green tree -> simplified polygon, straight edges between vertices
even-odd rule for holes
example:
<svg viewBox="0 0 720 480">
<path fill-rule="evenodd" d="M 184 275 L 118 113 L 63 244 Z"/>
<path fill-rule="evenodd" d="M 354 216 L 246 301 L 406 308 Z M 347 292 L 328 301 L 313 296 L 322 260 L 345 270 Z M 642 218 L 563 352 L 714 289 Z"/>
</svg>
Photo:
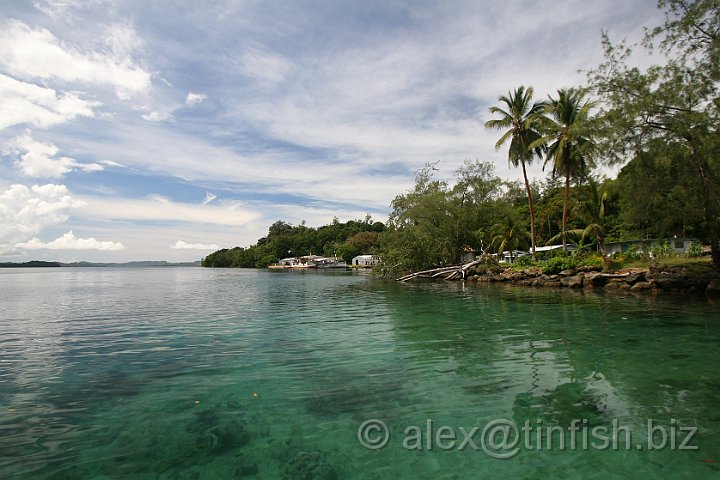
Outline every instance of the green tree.
<svg viewBox="0 0 720 480">
<path fill-rule="evenodd" d="M 592 158 L 594 147 L 592 128 L 594 121 L 591 111 L 596 104 L 585 99 L 584 91 L 576 89 L 560 89 L 558 93 L 558 99 L 551 98 L 546 107 L 543 119 L 543 137 L 531 144 L 531 149 L 541 145 L 547 145 L 547 151 L 545 163 L 551 162 L 553 175 L 558 174 L 564 176 L 564 195 L 562 225 L 563 251 L 567 254 L 567 233 L 570 186 L 572 178 L 582 178 L 587 175 L 593 165 Z"/>
<path fill-rule="evenodd" d="M 607 262 L 606 235 L 607 235 L 606 224 L 606 203 L 608 199 L 608 192 L 600 186 L 597 181 L 591 179 L 582 189 L 582 197 L 575 207 L 575 213 L 578 218 L 584 222 L 586 226 L 582 232 L 582 238 L 594 238 L 597 242 L 598 248 L 605 262 Z"/>
<path fill-rule="evenodd" d="M 530 228 L 531 248 L 533 259 L 536 259 L 535 246 L 535 213 L 531 189 L 526 170 L 526 164 L 531 164 L 535 156 L 542 157 L 543 147 L 538 141 L 542 136 L 539 130 L 541 116 L 546 107 L 545 102 L 532 102 L 533 88 L 527 88 L 520 86 L 506 95 L 500 96 L 498 100 L 506 107 L 491 106 L 490 113 L 499 115 L 501 118 L 489 120 L 485 123 L 486 127 L 506 131 L 495 144 L 495 150 L 500 149 L 509 139 L 508 159 L 509 163 L 516 168 L 521 165 L 524 180 L 530 216 Z M 535 147 L 531 148 L 534 143 Z"/>
<path fill-rule="evenodd" d="M 481 243 L 473 232 L 480 228 L 489 228 L 498 218 L 499 204 L 503 202 L 502 197 L 504 182 L 494 174 L 493 166 L 488 162 L 468 161 L 455 172 L 456 180 L 453 184 L 434 178 L 435 166 L 431 164 L 417 172 L 414 187 L 409 191 L 396 197 L 391 204 L 392 210 L 388 220 L 388 227 L 380 239 L 386 274 L 420 270 L 438 265 L 458 263 L 466 248 L 477 250 Z"/>
<path fill-rule="evenodd" d="M 661 141 L 654 144 L 648 144 L 647 150 L 638 154 L 622 168 L 616 180 L 620 209 L 619 217 L 622 239 L 645 238 L 660 238 L 673 236 L 707 238 L 707 227 L 703 208 L 702 189 L 692 171 L 687 168 L 687 161 L 684 155 L 684 149 L 675 149 Z"/>
<path fill-rule="evenodd" d="M 720 0 L 660 0 L 657 5 L 666 11 L 666 19 L 664 23 L 648 31 L 643 43 L 644 48 L 659 50 L 664 54 L 663 63 L 643 69 L 629 66 L 633 49 L 624 43 L 616 45 L 604 34 L 605 61 L 596 69 L 589 72 L 590 83 L 605 103 L 603 136 L 605 141 L 604 151 L 608 162 L 619 163 L 646 153 L 658 153 L 657 144 L 674 152 L 672 160 L 680 163 L 685 175 L 693 177 L 698 188 L 688 191 L 689 197 L 679 205 L 671 206 L 679 210 L 685 210 L 696 201 L 701 204 L 714 264 L 720 269 L 720 217 L 717 213 L 720 209 L 720 104 L 717 85 L 720 78 Z"/>
<path fill-rule="evenodd" d="M 514 262 L 514 251 L 524 248 L 530 241 L 530 235 L 523 225 L 511 214 L 505 216 L 500 223 L 493 224 L 488 233 L 490 246 L 498 253 L 509 250 L 511 262 Z"/>
</svg>

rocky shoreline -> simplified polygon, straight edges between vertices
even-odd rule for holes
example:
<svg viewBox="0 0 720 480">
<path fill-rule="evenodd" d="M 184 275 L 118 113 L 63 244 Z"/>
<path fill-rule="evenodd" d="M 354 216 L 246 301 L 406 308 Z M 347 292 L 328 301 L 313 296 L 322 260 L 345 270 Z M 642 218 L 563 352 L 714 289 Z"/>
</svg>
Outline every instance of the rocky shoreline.
<svg viewBox="0 0 720 480">
<path fill-rule="evenodd" d="M 601 289 L 607 291 L 657 292 L 700 293 L 716 296 L 720 295 L 720 274 L 712 268 L 662 267 L 638 268 L 627 269 L 614 272 L 603 272 L 601 267 L 580 267 L 550 275 L 543 273 L 541 269 L 532 267 L 522 270 L 507 268 L 501 271 L 478 265 L 467 277 L 469 281 L 485 284 L 498 283 L 536 287 L 557 287 L 575 289 Z"/>
</svg>

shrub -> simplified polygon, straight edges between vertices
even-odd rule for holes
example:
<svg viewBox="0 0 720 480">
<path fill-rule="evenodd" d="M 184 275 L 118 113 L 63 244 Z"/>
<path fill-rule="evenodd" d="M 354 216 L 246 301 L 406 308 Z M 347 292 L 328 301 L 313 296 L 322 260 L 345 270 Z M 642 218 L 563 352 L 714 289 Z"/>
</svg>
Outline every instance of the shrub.
<svg viewBox="0 0 720 480">
<path fill-rule="evenodd" d="M 687 255 L 689 257 L 700 257 L 704 255 L 705 254 L 704 250 L 703 245 L 697 242 L 692 242 L 688 250 Z"/>
<path fill-rule="evenodd" d="M 638 249 L 634 244 L 623 254 L 624 260 L 634 261 L 643 259 L 647 259 L 647 253 L 643 251 L 638 250 Z"/>
<path fill-rule="evenodd" d="M 576 268 L 577 264 L 577 258 L 570 256 L 557 256 L 548 259 L 542 262 L 540 262 L 540 266 L 545 274 L 556 274 L 564 270 L 572 269 Z"/>
<path fill-rule="evenodd" d="M 516 259 L 515 264 L 516 265 L 520 267 L 528 267 L 532 265 L 533 264 L 533 260 L 531 255 L 523 255 L 519 257 Z"/>
<path fill-rule="evenodd" d="M 669 242 L 666 242 L 659 246 L 652 249 L 652 253 L 654 257 L 659 258 L 674 256 L 675 253 L 671 246 Z"/>
</svg>

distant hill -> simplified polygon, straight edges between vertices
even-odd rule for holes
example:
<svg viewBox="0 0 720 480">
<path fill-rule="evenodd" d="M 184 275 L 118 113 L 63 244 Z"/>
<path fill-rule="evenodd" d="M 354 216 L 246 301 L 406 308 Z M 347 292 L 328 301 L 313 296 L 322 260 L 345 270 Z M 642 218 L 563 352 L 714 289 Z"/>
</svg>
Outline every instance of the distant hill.
<svg viewBox="0 0 720 480">
<path fill-rule="evenodd" d="M 63 265 L 58 262 L 34 261 L 36 260 L 22 263 L 18 263 L 8 262 L 0 263 L 0 268 L 16 268 L 39 267 L 60 267 Z"/>
<path fill-rule="evenodd" d="M 39 261 L 28 261 L 30 262 L 16 263 L 10 262 L 0 263 L 0 268 L 17 268 L 40 267 L 120 267 L 133 268 L 156 267 L 185 267 L 192 266 L 201 267 L 201 261 L 189 262 L 183 262 L 175 263 L 164 261 L 135 261 L 123 263 L 107 263 L 79 262 L 67 263 Z"/>
</svg>

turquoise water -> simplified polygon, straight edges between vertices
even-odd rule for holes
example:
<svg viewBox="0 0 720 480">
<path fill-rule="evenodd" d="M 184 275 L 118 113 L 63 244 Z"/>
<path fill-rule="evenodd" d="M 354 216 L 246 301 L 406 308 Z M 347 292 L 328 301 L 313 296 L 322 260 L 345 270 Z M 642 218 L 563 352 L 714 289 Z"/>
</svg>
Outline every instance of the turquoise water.
<svg viewBox="0 0 720 480">
<path fill-rule="evenodd" d="M 0 478 L 78 479 L 403 478 L 436 479 L 485 478 L 716 478 L 720 472 L 720 318 L 717 305 L 704 298 L 605 295 L 561 290 L 483 287 L 454 284 L 399 284 L 356 273 L 283 272 L 189 268 L 101 269 L 0 269 Z M 481 449 L 481 430 L 502 419 L 521 426 L 560 427 L 566 449 L 559 449 L 560 432 L 552 448 L 538 448 L 534 430 L 511 458 L 497 459 L 503 448 Z M 583 448 L 578 432 L 576 448 L 569 447 L 573 422 L 576 426 L 613 428 L 613 421 L 633 432 L 630 444 L 623 429 L 615 448 Z M 364 448 L 358 439 L 358 428 L 368 419 L 382 420 L 391 434 L 383 449 Z M 434 430 L 446 425 L 461 439 L 476 426 L 475 445 L 444 449 L 448 441 L 427 445 L 428 418 Z M 676 448 L 647 449 L 647 419 L 665 428 L 676 427 Z M 678 449 L 685 432 L 678 428 L 698 428 L 689 442 L 696 450 Z M 369 443 L 384 439 L 373 429 L 363 438 Z"/>
</svg>

